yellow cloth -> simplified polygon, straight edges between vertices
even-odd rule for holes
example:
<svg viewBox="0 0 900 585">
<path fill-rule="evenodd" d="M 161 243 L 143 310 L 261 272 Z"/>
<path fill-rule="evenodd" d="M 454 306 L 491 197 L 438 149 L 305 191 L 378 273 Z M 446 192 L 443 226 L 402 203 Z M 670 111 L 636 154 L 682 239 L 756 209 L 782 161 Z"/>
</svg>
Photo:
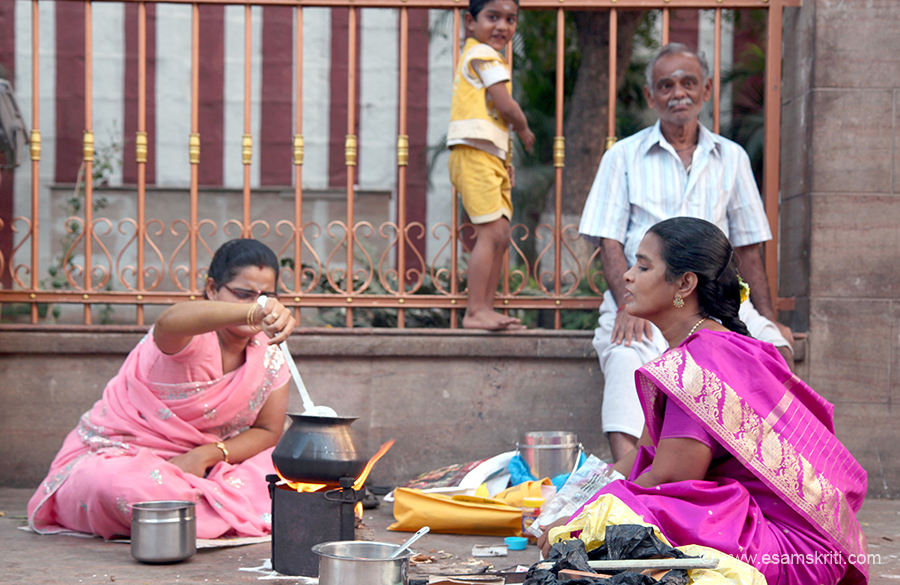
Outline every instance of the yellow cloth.
<svg viewBox="0 0 900 585">
<path fill-rule="evenodd" d="M 396 522 L 387 528 L 396 531 L 415 531 L 425 526 L 430 526 L 431 532 L 442 533 L 505 536 L 521 536 L 521 509 L 505 504 L 464 500 L 480 500 L 472 497 L 457 500 L 449 496 L 437 494 L 425 494 L 420 490 L 405 488 L 396 488 L 394 492 L 394 502 L 393 511 Z"/>
<path fill-rule="evenodd" d="M 602 546 L 605 541 L 605 527 L 609 525 L 632 524 L 653 527 L 654 535 L 667 545 L 672 546 L 657 527 L 647 523 L 617 498 L 610 494 L 605 494 L 583 509 L 581 513 L 564 526 L 552 528 L 549 532 L 549 541 L 553 543 L 574 538 L 578 538 L 584 542 L 587 552 Z M 570 534 L 581 530 L 580 536 L 576 537 Z"/>
<path fill-rule="evenodd" d="M 494 499 L 503 501 L 510 505 L 515 506 L 520 508 L 524 507 L 524 498 L 543 498 L 541 486 L 552 486 L 553 484 L 549 478 L 545 478 L 541 480 L 531 481 L 527 481 L 507 489 L 495 495 Z"/>
<path fill-rule="evenodd" d="M 582 531 L 577 538 L 583 541 L 588 552 L 604 545 L 606 525 L 633 524 L 652 527 L 655 535 L 663 542 L 671 546 L 669 542 L 656 526 L 647 523 L 620 500 L 611 494 L 605 494 L 583 509 L 581 513 L 564 526 L 553 528 L 549 531 L 549 541 L 553 543 L 574 538 L 570 533 Z M 690 585 L 767 585 L 764 576 L 754 567 L 731 556 L 711 548 L 697 545 L 684 545 L 676 548 L 691 556 L 700 556 L 706 558 L 716 558 L 720 561 L 717 569 L 694 569 L 688 571 Z"/>
<path fill-rule="evenodd" d="M 481 150 L 465 145 L 457 145 L 452 148 L 448 164 L 451 181 L 460 193 L 463 205 L 472 223 L 477 224 L 489 223 L 503 217 L 511 219 L 513 210 L 511 198 L 511 184 L 505 164 L 502 160 Z"/>
<path fill-rule="evenodd" d="M 466 139 L 487 140 L 506 155 L 509 145 L 509 124 L 497 112 L 493 102 L 471 61 L 480 61 L 483 68 L 506 67 L 506 63 L 501 54 L 487 44 L 481 43 L 473 38 L 469 38 L 463 48 L 463 52 L 454 79 L 450 124 L 447 137 L 449 143 L 456 139 Z M 506 81 L 507 90 L 511 92 L 511 81 Z"/>
</svg>

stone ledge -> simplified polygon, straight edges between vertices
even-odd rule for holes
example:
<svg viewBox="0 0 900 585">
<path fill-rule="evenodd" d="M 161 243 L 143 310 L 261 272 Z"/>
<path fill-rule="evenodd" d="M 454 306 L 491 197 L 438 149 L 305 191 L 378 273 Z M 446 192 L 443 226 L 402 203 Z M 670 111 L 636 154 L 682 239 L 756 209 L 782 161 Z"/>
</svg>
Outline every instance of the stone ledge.
<svg viewBox="0 0 900 585">
<path fill-rule="evenodd" d="M 595 353 L 591 345 L 593 331 L 568 331 L 534 330 L 512 333 L 497 333 L 462 330 L 419 330 L 343 329 L 308 328 L 292 335 L 288 341 L 291 352 L 308 357 L 362 357 L 366 356 L 421 357 L 539 358 L 582 359 L 594 357 Z M 120 327 L 105 329 L 85 327 L 2 327 L 0 331 L 0 355 L 26 354 L 30 355 L 53 354 L 65 355 L 126 354 L 136 345 L 146 331 L 146 327 Z"/>
<path fill-rule="evenodd" d="M 302 328 L 288 339 L 291 352 L 313 357 L 343 356 L 352 357 L 372 356 L 445 357 L 523 357 L 573 359 L 597 357 L 590 342 L 594 331 L 531 330 L 512 333 L 496 333 L 479 331 L 423 329 L 362 329 Z M 0 326 L 0 354 L 81 354 L 127 354 L 147 331 L 148 327 L 126 326 L 101 328 L 82 326 Z M 807 333 L 795 333 L 794 362 L 805 362 L 807 355 L 808 337 Z"/>
</svg>

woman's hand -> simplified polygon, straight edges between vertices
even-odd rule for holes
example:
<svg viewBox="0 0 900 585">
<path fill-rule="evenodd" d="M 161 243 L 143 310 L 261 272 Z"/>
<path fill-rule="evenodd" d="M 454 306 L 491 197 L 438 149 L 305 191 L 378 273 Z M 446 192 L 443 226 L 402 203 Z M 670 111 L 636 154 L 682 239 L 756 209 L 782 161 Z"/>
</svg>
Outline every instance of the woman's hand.
<svg viewBox="0 0 900 585">
<path fill-rule="evenodd" d="M 296 325 L 296 321 L 293 316 L 292 310 L 284 306 L 276 298 L 267 298 L 264 307 L 258 303 L 254 322 L 258 324 L 270 339 L 268 345 L 274 345 L 286 340 Z"/>
<path fill-rule="evenodd" d="M 552 546 L 549 540 L 549 531 L 553 528 L 563 526 L 569 522 L 569 518 L 560 518 L 544 528 L 542 535 L 537 539 L 537 545 L 540 549 L 542 554 L 542 558 L 546 559 Z"/>
<path fill-rule="evenodd" d="M 181 469 L 184 473 L 189 473 L 201 478 L 206 475 L 207 470 L 223 459 L 223 452 L 212 444 L 207 444 L 196 447 L 185 453 L 170 458 L 169 462 Z"/>
<path fill-rule="evenodd" d="M 236 436 L 223 441 L 227 449 L 229 462 L 234 465 L 242 462 L 277 444 L 282 433 L 288 402 L 288 385 L 286 384 L 271 392 L 252 426 Z M 199 477 L 204 477 L 209 469 L 224 460 L 224 452 L 213 443 L 208 443 L 194 448 L 187 452 L 170 458 L 169 462 L 176 466 L 186 473 L 190 473 Z"/>
</svg>

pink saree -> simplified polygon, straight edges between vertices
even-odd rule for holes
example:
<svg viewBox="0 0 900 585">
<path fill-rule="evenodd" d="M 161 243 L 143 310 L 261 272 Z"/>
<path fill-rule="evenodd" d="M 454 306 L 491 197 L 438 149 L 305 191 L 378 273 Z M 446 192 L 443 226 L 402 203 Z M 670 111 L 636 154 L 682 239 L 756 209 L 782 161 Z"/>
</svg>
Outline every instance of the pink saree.
<svg viewBox="0 0 900 585">
<path fill-rule="evenodd" d="M 72 530 L 108 537 L 130 534 L 131 503 L 152 500 L 186 500 L 196 502 L 197 528 L 199 538 L 214 538 L 225 535 L 260 536 L 271 532 L 271 506 L 265 474 L 275 473 L 270 448 L 238 464 L 219 463 L 203 478 L 182 471 L 167 460 L 195 447 L 233 437 L 252 425 L 271 392 L 287 382 L 289 374 L 279 349 L 265 344 L 265 336 L 259 333 L 247 346 L 245 364 L 225 375 L 222 371 L 221 353 L 215 332 L 195 336 L 186 348 L 174 356 L 166 356 L 155 346 L 152 329 L 129 355 L 117 375 L 108 383 L 103 395 L 66 438 L 45 479 L 28 504 L 28 524 L 40 534 Z"/>
<path fill-rule="evenodd" d="M 614 494 L 648 523 L 655 524 L 674 545 L 699 544 L 727 553 L 760 569 L 769 585 L 802 583 L 851 584 L 868 582 L 867 543 L 856 517 L 867 490 L 866 473 L 834 435 L 832 406 L 791 373 L 773 346 L 741 335 L 703 330 L 635 372 L 637 389 L 654 446 L 659 442 L 667 400 L 673 400 L 729 453 L 713 461 L 704 480 L 675 482 L 645 489 L 632 482 L 652 466 L 654 448 L 642 448 L 627 480 L 612 482 L 599 492 Z"/>
</svg>

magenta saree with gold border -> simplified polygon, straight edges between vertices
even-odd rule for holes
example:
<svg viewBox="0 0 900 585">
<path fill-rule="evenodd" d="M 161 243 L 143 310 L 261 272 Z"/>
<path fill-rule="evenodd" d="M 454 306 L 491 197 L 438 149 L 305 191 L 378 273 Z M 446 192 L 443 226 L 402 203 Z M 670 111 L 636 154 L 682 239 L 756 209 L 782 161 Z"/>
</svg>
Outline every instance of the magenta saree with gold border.
<svg viewBox="0 0 900 585">
<path fill-rule="evenodd" d="M 656 524 L 674 545 L 697 544 L 713 547 L 757 567 L 770 583 L 867 583 L 867 543 L 856 517 L 866 492 L 866 473 L 834 435 L 833 407 L 791 372 L 773 346 L 738 334 L 703 330 L 635 372 L 637 388 L 653 445 L 658 444 L 667 400 L 676 400 L 681 408 L 717 440 L 731 455 L 714 460 L 704 480 L 676 482 L 651 488 L 638 487 L 633 481 L 652 466 L 654 448 L 643 448 L 627 480 L 610 483 L 600 493 L 613 493 L 649 523 Z"/>
</svg>

